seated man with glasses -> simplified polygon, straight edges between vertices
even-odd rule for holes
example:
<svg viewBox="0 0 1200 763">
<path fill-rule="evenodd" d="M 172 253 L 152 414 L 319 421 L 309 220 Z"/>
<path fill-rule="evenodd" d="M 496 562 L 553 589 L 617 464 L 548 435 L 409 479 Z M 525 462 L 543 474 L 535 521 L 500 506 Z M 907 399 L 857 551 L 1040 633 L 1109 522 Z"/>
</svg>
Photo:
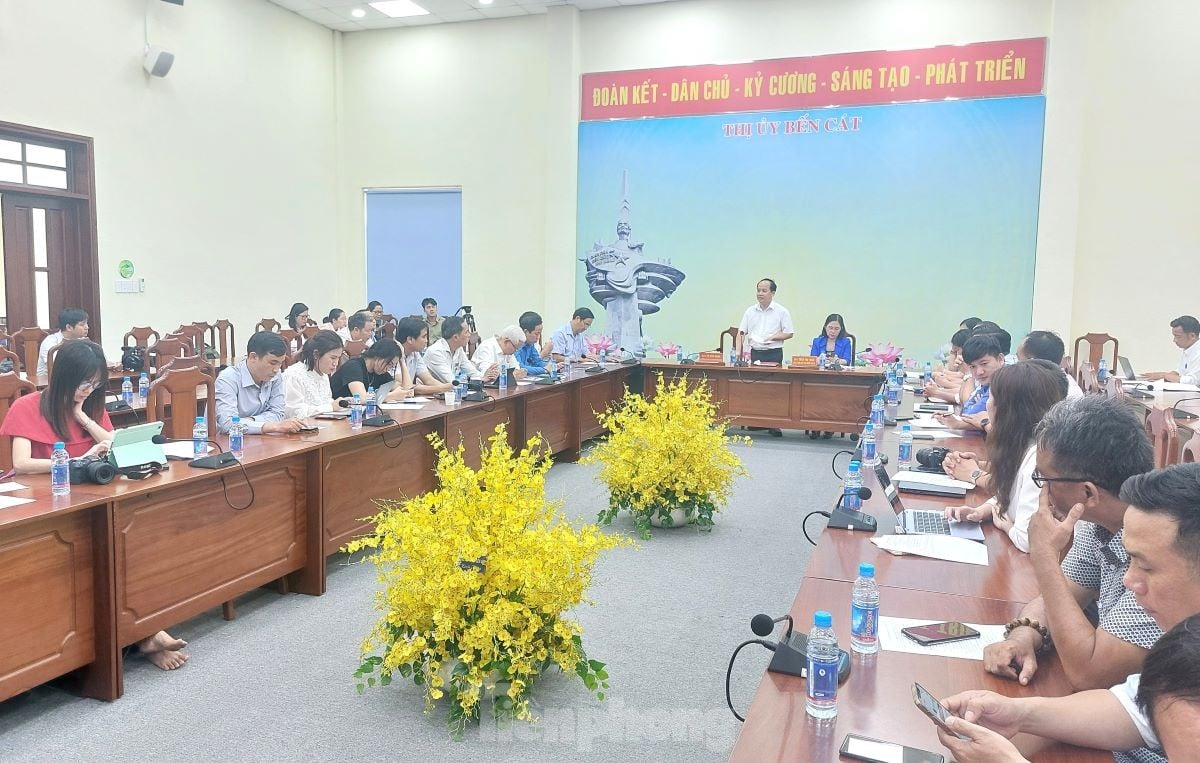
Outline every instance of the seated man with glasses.
<svg viewBox="0 0 1200 763">
<path fill-rule="evenodd" d="M 1031 480 L 1042 488 L 1041 506 L 1029 525 L 1030 556 L 1041 596 L 1026 605 L 1018 618 L 1007 624 L 1005 640 L 984 649 L 984 667 L 988 672 L 1027 684 L 1034 678 L 1039 656 L 1056 649 L 1069 682 L 1078 690 L 1107 688 L 1138 672 L 1148 651 L 1163 633 L 1122 582 L 1131 560 L 1123 544 L 1123 523 L 1128 503 L 1119 497 L 1126 479 L 1153 469 L 1152 450 L 1139 417 L 1121 399 L 1090 396 L 1058 402 L 1044 417 L 1036 431 L 1037 467 Z M 1093 625 L 1085 610 L 1096 604 L 1099 626 Z"/>
</svg>

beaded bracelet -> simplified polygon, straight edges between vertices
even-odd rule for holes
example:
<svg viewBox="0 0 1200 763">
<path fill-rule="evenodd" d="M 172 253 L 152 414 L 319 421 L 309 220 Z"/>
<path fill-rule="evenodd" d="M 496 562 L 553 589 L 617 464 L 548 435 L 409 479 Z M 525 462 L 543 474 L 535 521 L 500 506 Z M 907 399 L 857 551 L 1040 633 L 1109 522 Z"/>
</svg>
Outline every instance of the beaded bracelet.
<svg viewBox="0 0 1200 763">
<path fill-rule="evenodd" d="M 1011 620 L 1005 627 L 1004 634 L 1004 638 L 1007 639 L 1013 630 L 1019 627 L 1029 627 L 1038 631 L 1042 638 L 1042 645 L 1037 651 L 1038 654 L 1044 654 L 1050 652 L 1053 648 L 1053 640 L 1047 627 L 1043 625 L 1037 620 L 1026 617 Z"/>
</svg>

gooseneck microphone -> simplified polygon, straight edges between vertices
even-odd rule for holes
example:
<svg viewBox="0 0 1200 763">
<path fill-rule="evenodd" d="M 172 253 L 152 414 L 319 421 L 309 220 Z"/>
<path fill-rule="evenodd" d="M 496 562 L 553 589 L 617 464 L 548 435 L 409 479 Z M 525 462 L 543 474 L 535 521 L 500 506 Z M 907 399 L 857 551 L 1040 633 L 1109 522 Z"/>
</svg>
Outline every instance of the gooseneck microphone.
<svg viewBox="0 0 1200 763">
<path fill-rule="evenodd" d="M 212 469 L 219 469 L 234 465 L 239 463 L 233 455 L 226 452 L 218 442 L 206 438 L 205 442 L 214 445 L 218 450 L 218 454 L 189 460 L 189 466 L 197 468 Z M 160 445 L 170 442 L 194 442 L 194 438 L 170 438 L 159 434 L 152 437 L 152 443 Z"/>
<path fill-rule="evenodd" d="M 775 625 L 784 620 L 788 621 L 788 627 L 784 639 L 788 638 L 792 633 L 794 625 L 793 619 L 789 613 L 777 618 L 772 618 L 768 615 L 764 614 L 758 614 L 753 617 L 751 621 L 751 629 L 757 636 L 764 637 L 769 636 L 773 631 Z"/>
</svg>

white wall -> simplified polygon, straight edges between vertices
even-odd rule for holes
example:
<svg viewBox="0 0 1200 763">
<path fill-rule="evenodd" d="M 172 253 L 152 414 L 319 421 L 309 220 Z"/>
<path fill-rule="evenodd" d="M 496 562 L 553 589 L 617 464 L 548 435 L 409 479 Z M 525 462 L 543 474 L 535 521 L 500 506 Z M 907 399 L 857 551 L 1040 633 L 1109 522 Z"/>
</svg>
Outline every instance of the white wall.
<svg viewBox="0 0 1200 763">
<path fill-rule="evenodd" d="M 232 319 L 242 346 L 259 317 L 282 319 L 293 300 L 306 301 L 317 313 L 342 288 L 334 256 L 337 249 L 334 182 L 334 33 L 262 0 L 205 0 L 180 7 L 143 0 L 0 0 L 0 119 L 89 136 L 95 139 L 101 304 L 105 346 L 112 355 L 128 327 L 149 324 L 164 332 L 185 321 Z M 150 39 L 178 55 L 167 79 L 151 79 L 142 71 L 143 11 L 150 6 Z M 130 258 L 148 286 L 142 295 L 116 295 L 113 288 L 118 261 Z"/>
</svg>

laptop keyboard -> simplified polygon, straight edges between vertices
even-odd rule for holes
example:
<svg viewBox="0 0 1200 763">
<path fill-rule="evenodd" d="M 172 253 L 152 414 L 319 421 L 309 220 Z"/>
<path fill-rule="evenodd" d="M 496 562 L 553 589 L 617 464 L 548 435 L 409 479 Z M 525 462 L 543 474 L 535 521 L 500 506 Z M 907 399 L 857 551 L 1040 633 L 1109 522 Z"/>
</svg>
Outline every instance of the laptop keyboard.
<svg viewBox="0 0 1200 763">
<path fill-rule="evenodd" d="M 914 533 L 921 534 L 941 534 L 946 535 L 950 534 L 949 524 L 942 513 L 933 511 L 910 511 L 911 521 Z"/>
</svg>

